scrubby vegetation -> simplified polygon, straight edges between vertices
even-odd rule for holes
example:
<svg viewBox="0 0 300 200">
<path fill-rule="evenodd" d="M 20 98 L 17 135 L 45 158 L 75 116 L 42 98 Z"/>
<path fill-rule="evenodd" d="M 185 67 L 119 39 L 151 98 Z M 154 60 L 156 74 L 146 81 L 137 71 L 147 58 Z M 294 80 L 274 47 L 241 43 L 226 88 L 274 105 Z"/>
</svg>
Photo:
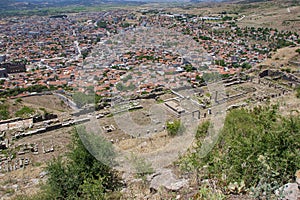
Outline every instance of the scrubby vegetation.
<svg viewBox="0 0 300 200">
<path fill-rule="evenodd" d="M 4 103 L 0 104 L 0 120 L 5 120 L 9 118 L 9 116 L 8 105 Z"/>
<path fill-rule="evenodd" d="M 46 86 L 40 85 L 32 85 L 34 86 L 30 86 L 26 88 L 20 88 L 18 87 L 0 92 L 0 96 L 4 97 L 15 96 L 22 93 L 26 92 L 30 93 L 34 92 L 39 93 L 44 91 L 48 91 L 49 90 Z"/>
<path fill-rule="evenodd" d="M 274 191 L 287 182 L 292 181 L 294 174 L 300 167 L 300 118 L 298 114 L 293 116 L 285 117 L 278 114 L 277 110 L 277 106 L 265 107 L 257 107 L 252 110 L 238 109 L 231 111 L 226 118 L 225 124 L 216 145 L 206 157 L 201 157 L 200 155 L 203 139 L 207 136 L 210 124 L 209 122 L 204 123 L 198 128 L 197 137 L 197 147 L 186 156 L 181 159 L 180 164 L 183 170 L 193 171 L 199 181 L 201 178 L 208 179 L 216 179 L 219 187 L 226 193 L 237 193 L 251 191 L 255 197 L 270 196 Z"/>
<path fill-rule="evenodd" d="M 22 117 L 24 118 L 29 117 L 34 114 L 35 110 L 34 112 L 34 109 L 27 106 L 23 106 L 22 108 L 17 111 L 16 111 L 15 115 L 17 116 L 15 117 Z"/>
<path fill-rule="evenodd" d="M 92 92 L 90 94 L 86 94 L 81 92 L 75 92 L 72 97 L 73 97 L 73 99 L 77 106 L 81 107 L 86 105 L 89 104 L 95 105 L 95 104 L 99 103 L 99 102 L 101 98 L 101 97 Z"/>
<path fill-rule="evenodd" d="M 284 184 L 292 181 L 296 171 L 300 169 L 300 114 L 296 112 L 288 116 L 281 116 L 278 112 L 278 105 L 265 107 L 256 107 L 251 110 L 245 109 L 234 109 L 227 115 L 224 126 L 220 133 L 215 145 L 207 155 L 203 154 L 203 146 L 209 134 L 211 122 L 207 121 L 199 125 L 195 138 L 197 142 L 188 153 L 180 158 L 178 163 L 182 170 L 197 179 L 198 193 L 193 197 L 201 199 L 216 199 L 221 200 L 226 199 L 226 195 L 230 193 L 249 193 L 258 198 L 272 199 L 275 190 Z M 114 153 L 111 143 L 86 132 L 85 128 L 77 127 L 78 132 L 83 134 L 74 133 L 72 144 L 66 158 L 58 158 L 49 163 L 47 169 L 49 173 L 47 183 L 41 193 L 32 199 L 119 199 L 121 195 L 118 191 L 121 185 L 114 171 L 109 167 L 95 158 L 109 158 L 113 163 Z M 132 154 L 132 160 L 139 178 L 153 172 L 151 165 Z M 182 126 L 180 121 L 167 122 L 167 130 L 172 137 L 181 132 Z M 213 181 L 217 188 L 211 188 L 209 184 L 200 181 L 204 179 Z M 98 149 L 102 147 L 106 150 Z"/>
<path fill-rule="evenodd" d="M 175 136 L 183 132 L 184 131 L 184 127 L 180 120 L 173 120 L 175 121 L 170 121 L 166 123 L 166 127 L 167 131 L 170 136 Z"/>
<path fill-rule="evenodd" d="M 300 98 L 300 87 L 296 88 L 296 97 L 299 98 Z"/>
<path fill-rule="evenodd" d="M 134 154 L 131 154 L 130 161 L 132 164 L 136 172 L 136 177 L 139 178 L 146 178 L 146 175 L 154 173 L 154 169 L 152 167 L 151 163 L 147 162 L 146 159 L 145 159 Z"/>
<path fill-rule="evenodd" d="M 81 107 L 87 104 L 94 104 L 95 102 L 95 94 L 86 94 L 79 92 L 77 92 L 73 94 L 73 99 L 77 106 Z"/>
<path fill-rule="evenodd" d="M 29 197 L 20 196 L 16 199 L 40 199 L 42 200 L 53 199 L 118 199 L 119 193 L 117 192 L 121 185 L 121 184 L 115 172 L 108 166 L 99 161 L 95 157 L 101 156 L 103 157 L 107 156 L 111 158 L 112 147 L 110 144 L 102 142 L 105 141 L 91 133 L 87 133 L 84 127 L 78 127 L 74 133 L 72 143 L 70 147 L 70 151 L 65 158 L 60 157 L 51 161 L 48 165 L 46 170 L 48 171 L 48 179 L 46 185 L 44 185 L 42 191 L 36 195 Z M 97 147 L 93 145 L 100 145 L 105 148 L 106 151 L 99 150 L 98 155 L 92 155 L 86 148 L 87 144 L 93 152 Z M 92 139 L 87 137 L 95 137 L 93 141 Z M 84 143 L 86 142 L 91 142 L 88 144 Z"/>
</svg>

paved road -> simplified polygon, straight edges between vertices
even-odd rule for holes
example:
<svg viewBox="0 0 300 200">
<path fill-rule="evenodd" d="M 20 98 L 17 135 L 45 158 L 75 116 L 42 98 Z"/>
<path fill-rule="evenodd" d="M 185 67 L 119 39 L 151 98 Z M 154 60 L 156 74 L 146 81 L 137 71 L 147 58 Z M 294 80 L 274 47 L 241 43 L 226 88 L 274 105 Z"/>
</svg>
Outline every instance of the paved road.
<svg viewBox="0 0 300 200">
<path fill-rule="evenodd" d="M 78 111 L 79 109 L 76 104 L 72 99 L 70 99 L 63 95 L 58 93 L 52 93 L 57 96 L 61 99 L 71 108 L 75 111 Z"/>
</svg>

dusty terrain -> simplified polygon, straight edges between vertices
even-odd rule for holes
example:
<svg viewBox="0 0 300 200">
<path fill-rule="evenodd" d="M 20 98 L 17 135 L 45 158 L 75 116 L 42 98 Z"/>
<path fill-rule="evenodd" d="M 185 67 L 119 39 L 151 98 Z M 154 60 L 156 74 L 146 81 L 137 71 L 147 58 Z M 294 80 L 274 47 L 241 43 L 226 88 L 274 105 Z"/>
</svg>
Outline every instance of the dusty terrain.
<svg viewBox="0 0 300 200">
<path fill-rule="evenodd" d="M 34 96 L 22 98 L 20 102 L 18 102 L 18 99 L 8 99 L 7 102 L 9 109 L 10 117 L 15 117 L 15 113 L 23 107 L 26 106 L 32 108 L 36 113 L 40 113 L 43 114 L 45 110 L 46 112 L 58 114 L 60 116 L 67 114 L 72 110 L 66 106 L 57 96 L 51 95 L 45 95 L 43 96 Z"/>
<path fill-rule="evenodd" d="M 279 69 L 282 68 L 290 68 L 294 71 L 299 70 L 300 65 L 296 65 L 298 64 L 294 64 L 289 62 L 292 61 L 299 62 L 300 63 L 300 54 L 295 51 L 300 47 L 298 46 L 294 47 L 284 47 L 286 48 L 279 49 L 275 52 L 273 54 L 271 58 L 267 59 L 261 63 L 259 64 L 261 65 L 265 65 L 270 66 L 270 67 Z"/>
<path fill-rule="evenodd" d="M 51 95 L 48 95 L 44 96 L 35 96 L 22 98 L 24 104 L 35 107 L 36 108 L 44 107 L 48 110 L 52 112 L 58 112 L 70 111 L 70 110 L 57 96 Z"/>
<path fill-rule="evenodd" d="M 71 139 L 70 133 L 73 128 L 66 128 L 46 133 L 42 135 L 37 135 L 21 139 L 14 141 L 13 146 L 28 143 L 37 143 L 41 148 L 42 142 L 48 149 L 53 143 L 54 147 L 54 152 L 43 154 L 40 147 L 38 155 L 27 153 L 18 157 L 28 157 L 31 163 L 23 169 L 18 170 L 6 173 L 0 174 L 0 194 L 9 198 L 14 194 L 28 194 L 37 191 L 40 183 L 45 180 L 40 175 L 47 163 L 54 157 L 61 155 L 68 151 L 67 145 Z M 288 30 L 300 32 L 300 5 L 285 4 L 284 1 L 274 1 L 278 3 L 268 2 L 260 5 L 254 4 L 248 6 L 240 4 L 228 4 L 221 6 L 218 4 L 210 4 L 205 7 L 201 4 L 197 7 L 189 7 L 185 9 L 175 7 L 169 9 L 172 11 L 201 15 L 217 15 L 224 11 L 238 14 L 231 14 L 232 16 L 242 19 L 237 22 L 238 26 L 271 27 L 281 30 Z M 119 128 L 114 116 L 109 116 L 97 120 L 98 125 L 100 126 L 106 138 L 119 148 L 125 151 L 132 151 L 136 153 L 151 153 L 163 148 L 172 141 L 165 130 L 159 130 L 150 137 L 133 137 Z M 57 113 L 61 117 L 66 117 L 70 111 L 56 96 L 47 96 L 24 97 L 22 103 L 16 103 L 15 100 L 9 100 L 11 116 L 24 105 L 31 107 L 40 112 L 40 108 L 44 108 L 49 112 Z M 298 47 L 287 47 L 274 52 L 271 58 L 259 64 L 265 68 L 280 69 L 290 68 L 293 71 L 299 71 L 300 65 L 290 63 L 290 61 L 300 62 L 300 55 L 295 52 Z M 250 103 L 249 99 L 259 95 L 269 94 L 275 92 L 279 92 L 276 89 L 254 83 L 248 82 L 241 84 L 229 87 L 225 91 L 230 95 L 236 95 L 244 91 L 250 91 L 244 96 L 225 103 L 226 107 L 243 102 Z M 143 109 L 133 111 L 129 113 L 133 121 L 138 125 L 145 126 L 151 122 L 151 115 L 149 115 L 149 110 L 154 105 L 159 104 L 163 110 L 164 105 L 152 99 L 140 101 Z M 279 111 L 281 114 L 288 115 L 294 110 L 299 111 L 300 107 L 300 101 L 295 96 L 295 92 L 291 92 L 286 95 L 270 99 L 270 103 L 279 103 Z M 144 199 L 144 195 L 148 195 L 149 199 L 161 199 L 163 194 L 159 192 L 155 195 L 151 195 L 147 185 L 138 183 L 128 186 L 127 198 Z M 192 195 L 194 191 L 192 187 L 180 193 L 182 198 L 187 197 Z M 178 197 L 176 193 L 165 193 L 164 198 L 169 199 Z M 160 101 L 175 97 L 171 93 L 160 97 Z M 268 101 L 251 103 L 249 107 L 260 105 L 267 105 Z M 104 126 L 112 126 L 116 128 L 110 132 L 105 132 Z M 175 117 L 171 112 L 166 115 L 168 120 L 173 120 Z M 247 199 L 244 195 L 243 197 L 233 197 L 230 199 Z M 167 158 L 167 154 L 165 154 L 159 159 Z M 256 89 L 256 92 L 251 92 L 252 87 Z M 207 112 L 207 109 L 201 112 Z"/>
<path fill-rule="evenodd" d="M 194 5 L 187 5 L 183 8 L 184 7 L 178 7 L 174 5 L 173 8 L 164 8 L 178 13 L 189 14 L 193 14 L 203 16 L 217 16 L 224 12 L 228 15 L 238 19 L 237 24 L 242 27 L 264 27 L 275 28 L 279 30 L 287 30 L 294 31 L 299 33 L 300 29 L 300 4 L 295 1 L 277 0 L 262 2 L 248 4 L 240 3 L 235 4 L 231 3 L 226 3 L 222 4 L 216 3 L 201 3 Z M 146 6 L 147 9 L 155 8 L 159 8 L 158 4 L 154 4 L 153 7 Z"/>
<path fill-rule="evenodd" d="M 53 131 L 39 135 L 35 135 L 17 140 L 11 145 L 14 147 L 21 145 L 30 143 L 34 143 L 38 144 L 39 150 L 39 154 L 35 155 L 30 152 L 23 155 L 17 155 L 17 158 L 27 158 L 30 160 L 30 164 L 22 169 L 20 169 L 6 173 L 0 173 L 0 194 L 4 197 L 9 199 L 11 195 L 20 194 L 30 194 L 37 191 L 39 187 L 45 180 L 40 173 L 44 171 L 47 163 L 55 157 L 62 156 L 68 151 L 68 145 L 71 140 L 71 136 L 70 132 L 72 131 L 73 127 L 68 127 L 70 128 L 61 129 L 58 131 Z M 45 148 L 49 148 L 53 143 L 54 147 L 54 150 L 55 151 L 43 154 L 42 150 L 42 144 L 44 144 Z"/>
</svg>

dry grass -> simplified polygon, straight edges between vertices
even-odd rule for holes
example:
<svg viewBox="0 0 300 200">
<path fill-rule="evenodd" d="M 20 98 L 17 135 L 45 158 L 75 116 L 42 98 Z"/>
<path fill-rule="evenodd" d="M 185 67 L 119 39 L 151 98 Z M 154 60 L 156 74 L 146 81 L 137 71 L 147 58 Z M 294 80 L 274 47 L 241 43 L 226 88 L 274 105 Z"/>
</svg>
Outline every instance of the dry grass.
<svg viewBox="0 0 300 200">
<path fill-rule="evenodd" d="M 251 27 L 268 27 L 277 28 L 278 30 L 282 30 L 286 31 L 286 30 L 298 32 L 300 31 L 300 19 L 298 15 L 300 11 L 300 6 L 294 6 L 290 7 L 279 3 L 268 2 L 270 3 L 258 4 L 260 6 L 256 8 L 251 8 L 243 10 L 242 14 L 246 16 L 242 21 L 238 22 L 238 25 L 244 27 L 246 26 Z"/>
<path fill-rule="evenodd" d="M 172 8 L 164 8 L 168 11 L 176 13 L 187 14 L 192 14 L 206 16 L 216 16 L 225 11 L 231 16 L 240 18 L 241 16 L 245 15 L 245 18 L 237 23 L 239 26 L 244 27 L 246 26 L 251 27 L 269 27 L 276 28 L 279 30 L 300 32 L 300 4 L 293 4 L 292 2 L 281 0 L 274 0 L 274 1 L 246 4 L 222 3 L 200 3 L 185 7 L 181 6 L 175 6 Z M 237 13 L 238 15 L 234 14 Z"/>
<path fill-rule="evenodd" d="M 286 47 L 281 49 L 280 49 L 273 53 L 272 57 L 267 59 L 263 62 L 258 65 L 259 66 L 267 66 L 273 69 L 289 69 L 292 71 L 297 71 L 299 70 L 299 66 L 294 64 L 289 63 L 289 61 L 294 61 L 298 62 L 300 61 L 300 57 L 299 53 L 295 52 L 299 47 Z"/>
<path fill-rule="evenodd" d="M 22 98 L 24 104 L 27 104 L 34 107 L 38 108 L 43 107 L 50 110 L 51 111 L 68 111 L 69 109 L 65 104 L 61 102 L 61 100 L 57 97 L 53 95 L 44 95 L 42 96 L 35 96 Z"/>
</svg>

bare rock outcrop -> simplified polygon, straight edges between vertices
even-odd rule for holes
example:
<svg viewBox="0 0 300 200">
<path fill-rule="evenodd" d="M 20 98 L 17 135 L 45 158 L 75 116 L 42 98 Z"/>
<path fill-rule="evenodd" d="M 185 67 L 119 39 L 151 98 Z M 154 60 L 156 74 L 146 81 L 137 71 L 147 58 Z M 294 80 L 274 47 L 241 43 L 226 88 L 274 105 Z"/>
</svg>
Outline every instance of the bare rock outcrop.
<svg viewBox="0 0 300 200">
<path fill-rule="evenodd" d="M 162 188 L 166 189 L 170 191 L 177 191 L 188 185 L 188 180 L 184 179 L 178 179 L 171 169 L 160 169 L 160 170 L 153 174 L 147 177 L 147 179 L 150 183 L 150 191 L 157 191 Z"/>
</svg>

